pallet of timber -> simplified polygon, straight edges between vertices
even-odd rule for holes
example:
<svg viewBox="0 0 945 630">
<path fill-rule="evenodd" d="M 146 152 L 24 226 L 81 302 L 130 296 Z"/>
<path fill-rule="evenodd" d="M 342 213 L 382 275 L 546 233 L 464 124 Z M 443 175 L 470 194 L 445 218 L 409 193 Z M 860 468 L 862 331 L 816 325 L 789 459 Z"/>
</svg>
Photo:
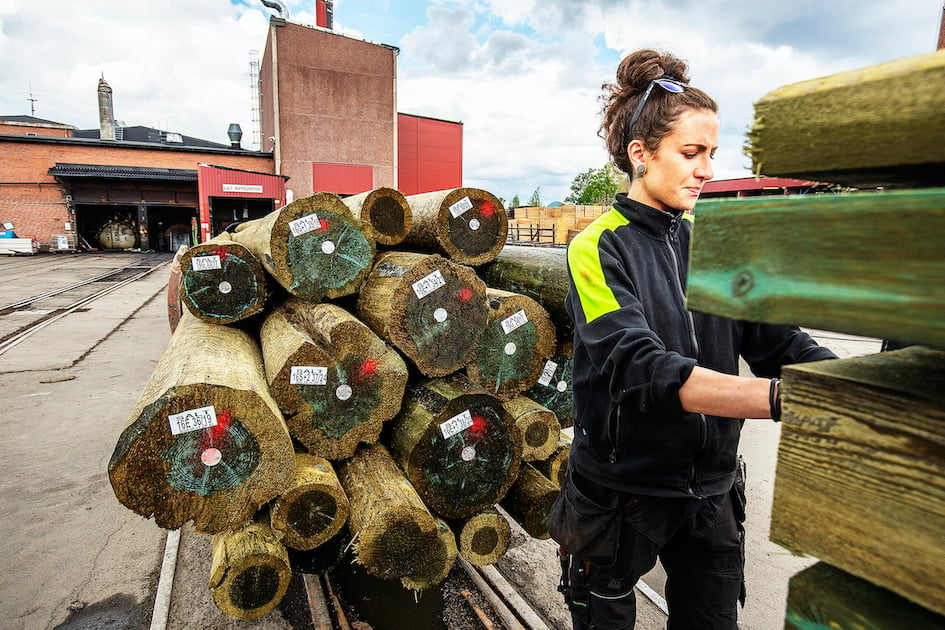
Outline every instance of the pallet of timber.
<svg viewBox="0 0 945 630">
<path fill-rule="evenodd" d="M 688 305 L 690 309 L 743 320 L 801 325 L 821 329 L 945 348 L 945 207 L 945 188 L 908 191 L 709 200 L 697 203 L 688 285 Z"/>
<path fill-rule="evenodd" d="M 935 612 L 945 615 L 945 584 L 941 581 L 945 552 L 940 540 L 945 527 L 945 353 L 917 346 L 893 352 L 785 367 L 782 374 L 783 416 L 773 502 L 770 538 L 795 553 L 807 554 L 899 594 Z"/>
<path fill-rule="evenodd" d="M 899 628 L 914 630 L 937 630 L 945 627 L 945 617 L 927 610 L 889 591 L 858 578 L 825 563 L 817 563 L 794 576 L 789 583 L 784 630 L 808 630 L 816 628 Z"/>
<path fill-rule="evenodd" d="M 881 64 L 785 86 L 766 94 L 755 105 L 754 123 L 749 133 L 747 150 L 752 159 L 753 172 L 763 175 L 822 181 L 861 188 L 945 186 L 945 144 L 941 141 L 945 126 L 945 49 Z"/>
</svg>

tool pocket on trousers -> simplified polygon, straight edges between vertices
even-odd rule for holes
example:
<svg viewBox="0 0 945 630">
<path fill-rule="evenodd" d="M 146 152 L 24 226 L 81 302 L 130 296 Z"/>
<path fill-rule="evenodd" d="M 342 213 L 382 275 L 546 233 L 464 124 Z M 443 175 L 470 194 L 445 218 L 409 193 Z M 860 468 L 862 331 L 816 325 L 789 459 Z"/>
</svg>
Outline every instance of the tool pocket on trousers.
<svg viewBox="0 0 945 630">
<path fill-rule="evenodd" d="M 619 493 L 613 492 L 613 501 L 606 505 L 601 504 L 591 499 L 579 490 L 573 481 L 570 472 L 551 509 L 547 522 L 548 529 L 551 536 L 568 553 L 583 562 L 589 562 L 598 566 L 609 566 L 616 563 L 621 525 L 621 510 Z"/>
</svg>

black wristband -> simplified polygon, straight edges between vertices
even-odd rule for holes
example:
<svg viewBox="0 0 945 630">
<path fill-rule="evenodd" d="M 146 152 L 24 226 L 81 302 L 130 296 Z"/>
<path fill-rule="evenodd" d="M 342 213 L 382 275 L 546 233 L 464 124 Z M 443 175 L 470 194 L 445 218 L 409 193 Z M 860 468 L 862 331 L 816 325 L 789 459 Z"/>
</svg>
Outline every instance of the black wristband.
<svg viewBox="0 0 945 630">
<path fill-rule="evenodd" d="M 770 381 L 769 398 L 770 417 L 776 422 L 781 421 L 781 403 L 780 386 L 781 380 L 778 378 L 772 378 Z"/>
</svg>

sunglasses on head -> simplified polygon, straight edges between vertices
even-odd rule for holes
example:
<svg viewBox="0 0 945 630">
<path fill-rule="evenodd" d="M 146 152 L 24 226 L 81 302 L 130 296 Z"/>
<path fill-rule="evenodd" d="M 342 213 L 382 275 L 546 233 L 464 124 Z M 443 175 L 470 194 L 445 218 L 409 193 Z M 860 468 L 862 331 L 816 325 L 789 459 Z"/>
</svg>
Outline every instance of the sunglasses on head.
<svg viewBox="0 0 945 630">
<path fill-rule="evenodd" d="M 676 94 L 684 92 L 687 84 L 672 78 L 666 77 L 661 77 L 650 82 L 634 112 L 630 120 L 628 130 L 631 134 L 634 125 L 637 121 L 655 85 L 657 85 L 668 92 Z"/>
</svg>

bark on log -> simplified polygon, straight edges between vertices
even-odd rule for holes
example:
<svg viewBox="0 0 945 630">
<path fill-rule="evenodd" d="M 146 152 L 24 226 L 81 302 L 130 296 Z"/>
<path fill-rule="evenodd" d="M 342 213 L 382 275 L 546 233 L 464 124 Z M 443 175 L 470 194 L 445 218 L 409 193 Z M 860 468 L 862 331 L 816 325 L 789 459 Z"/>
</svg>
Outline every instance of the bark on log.
<svg viewBox="0 0 945 630">
<path fill-rule="evenodd" d="M 375 241 L 365 223 L 355 218 L 336 194 L 319 192 L 310 196 L 298 199 L 262 218 L 240 224 L 231 235 L 231 239 L 244 245 L 254 252 L 268 273 L 291 294 L 314 302 L 350 295 L 356 292 L 370 270 L 375 252 Z"/>
<path fill-rule="evenodd" d="M 566 262 L 566 249 L 560 248 L 506 245 L 493 262 L 480 268 L 478 272 L 483 281 L 490 287 L 524 295 L 536 300 L 547 312 L 556 329 L 558 342 L 572 341 L 573 325 L 565 309 L 565 299 L 569 286 Z"/>
<path fill-rule="evenodd" d="M 517 479 L 503 499 L 500 504 L 516 522 L 520 524 L 527 533 L 534 538 L 542 540 L 550 538 L 547 526 L 547 519 L 552 505 L 559 491 L 558 487 L 538 471 L 529 463 L 523 463 Z"/>
<path fill-rule="evenodd" d="M 532 462 L 535 468 L 559 488 L 563 485 L 567 472 L 567 468 L 569 453 L 572 441 L 570 436 L 564 433 L 560 433 L 558 442 L 551 455 L 543 460 Z"/>
<path fill-rule="evenodd" d="M 173 334 L 179 322 L 184 307 L 180 295 L 180 287 L 181 271 L 180 260 L 183 255 L 190 248 L 185 245 L 181 245 L 178 249 L 172 261 L 169 273 L 167 296 L 168 319 L 171 332 Z"/>
<path fill-rule="evenodd" d="M 456 560 L 458 553 L 455 535 L 445 521 L 436 518 L 437 532 L 436 542 L 433 547 L 426 550 L 423 569 L 414 574 L 401 578 L 401 583 L 405 588 L 416 591 L 422 591 L 438 584 L 445 579 Z"/>
<path fill-rule="evenodd" d="M 214 602 L 221 611 L 231 617 L 243 620 L 257 619 L 272 611 L 279 603 L 287 590 L 291 577 L 291 570 L 286 550 L 266 523 L 254 522 L 239 530 L 217 534 L 213 537 L 211 570 L 209 584 Z"/>
<path fill-rule="evenodd" d="M 437 255 L 390 251 L 380 254 L 358 297 L 357 306 L 358 317 L 412 361 L 424 376 L 436 377 L 455 372 L 466 363 L 485 327 L 489 310 L 486 298 L 486 286 L 469 267 L 454 263 Z"/>
<path fill-rule="evenodd" d="M 284 414 L 291 434 L 312 453 L 333 460 L 341 460 L 354 454 L 359 442 L 372 443 L 378 439 L 383 423 L 398 412 L 407 380 L 407 368 L 402 358 L 364 324 L 339 306 L 327 303 L 317 304 L 291 297 L 281 306 L 272 310 L 261 327 L 260 337 L 270 391 Z"/>
<path fill-rule="evenodd" d="M 273 531 L 286 546 L 301 550 L 309 550 L 319 546 L 339 532 L 348 519 L 348 501 L 331 463 L 322 457 L 296 452 L 295 480 L 291 487 L 274 500 L 270 508 L 270 523 Z"/>
<path fill-rule="evenodd" d="M 183 303 L 194 316 L 209 323 L 228 324 L 243 320 L 263 310 L 269 293 L 265 271 L 256 256 L 243 245 L 230 241 L 228 233 L 224 233 L 210 241 L 193 246 L 181 258 L 180 296 Z"/>
<path fill-rule="evenodd" d="M 505 409 L 509 414 L 522 435 L 522 460 L 527 461 L 543 460 L 551 455 L 557 446 L 561 430 L 560 423 L 553 412 L 524 396 L 519 396 L 502 404 Z"/>
<path fill-rule="evenodd" d="M 480 265 L 494 260 L 505 244 L 508 228 L 508 220 L 506 211 L 500 200 L 486 190 L 465 187 L 406 196 L 413 216 L 412 228 L 402 243 L 408 248 L 440 253 L 457 263 L 469 265 Z"/>
<path fill-rule="evenodd" d="M 499 401 L 460 374 L 408 384 L 401 412 L 389 425 L 388 442 L 391 452 L 426 505 L 434 512 L 446 518 L 466 518 L 494 504 L 505 494 L 517 475 L 521 459 L 522 446 L 520 433 Z"/>
<path fill-rule="evenodd" d="M 900 628 L 912 630 L 938 630 L 945 627 L 945 618 L 919 606 L 885 589 L 824 563 L 820 562 L 800 572 L 790 579 L 784 630 L 808 630 L 818 628 Z"/>
<path fill-rule="evenodd" d="M 553 355 L 555 347 L 555 330 L 545 310 L 534 300 L 526 296 L 488 287 L 486 294 L 490 307 L 489 318 L 477 345 L 466 365 L 466 376 L 502 401 L 508 401 L 534 384 L 541 374 L 544 362 Z"/>
<path fill-rule="evenodd" d="M 473 516 L 453 524 L 457 532 L 459 554 L 468 562 L 477 566 L 484 566 L 493 564 L 503 557 L 508 549 L 511 539 L 511 528 L 506 518 L 493 507 L 485 510 Z"/>
<path fill-rule="evenodd" d="M 552 411 L 556 416 L 562 428 L 569 428 L 573 425 L 572 414 L 573 392 L 572 383 L 573 343 L 569 340 L 560 343 L 551 358 L 544 362 L 541 373 L 537 381 L 529 388 L 525 390 L 524 395 Z"/>
<path fill-rule="evenodd" d="M 437 526 L 432 515 L 386 449 L 379 445 L 366 445 L 360 447 L 354 456 L 344 461 L 339 467 L 339 478 L 349 499 L 349 527 L 356 541 L 354 547 L 356 558 L 369 574 L 386 579 L 395 579 L 416 574 L 422 570 L 424 555 L 430 547 L 437 544 Z"/>
<path fill-rule="evenodd" d="M 116 444 L 107 471 L 117 499 L 134 512 L 153 519 L 162 528 L 175 529 L 191 518 L 198 532 L 213 533 L 236 528 L 248 523 L 258 508 L 282 492 L 291 483 L 294 459 L 291 439 L 276 404 L 269 394 L 257 343 L 244 332 L 231 327 L 206 324 L 186 312 L 138 400 Z"/>
<path fill-rule="evenodd" d="M 355 217 L 367 222 L 372 228 L 374 237 L 377 243 L 389 247 L 395 246 L 401 243 L 410 231 L 412 224 L 412 213 L 405 197 L 400 191 L 392 188 L 383 187 L 374 190 L 343 198 L 344 203 Z"/>
</svg>

